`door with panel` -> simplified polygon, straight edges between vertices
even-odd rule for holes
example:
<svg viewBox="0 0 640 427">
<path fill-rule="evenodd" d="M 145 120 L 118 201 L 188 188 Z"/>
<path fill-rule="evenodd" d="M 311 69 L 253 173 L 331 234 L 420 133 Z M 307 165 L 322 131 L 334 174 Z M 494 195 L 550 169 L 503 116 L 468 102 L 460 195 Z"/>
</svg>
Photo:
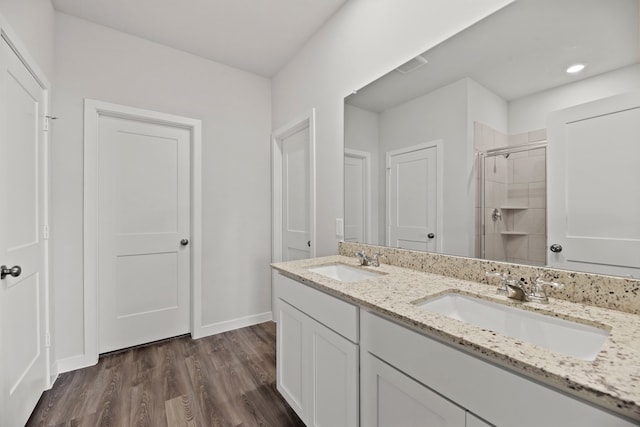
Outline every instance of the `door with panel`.
<svg viewBox="0 0 640 427">
<path fill-rule="evenodd" d="M 344 163 L 344 179 L 345 185 L 344 204 L 345 208 L 344 227 L 344 240 L 348 242 L 373 243 L 368 240 L 367 232 L 369 215 L 368 202 L 369 195 L 368 192 L 368 160 L 365 156 L 350 152 L 345 148 Z"/>
<path fill-rule="evenodd" d="M 47 340 L 47 278 L 46 207 L 46 158 L 44 124 L 45 117 L 44 90 L 3 38 L 0 49 L 0 157 L 3 161 L 0 170 L 0 193 L 4 197 L 0 209 L 0 262 L 2 266 L 0 285 L 0 400 L 0 426 L 23 426 L 42 393 L 48 386 L 48 364 L 49 352 Z"/>
<path fill-rule="evenodd" d="M 438 168 L 438 147 L 434 146 L 410 148 L 387 153 L 387 242 L 389 246 L 407 249 L 433 252 L 437 250 L 441 238 L 438 234 L 438 203 L 439 197 Z"/>
<path fill-rule="evenodd" d="M 310 228 L 310 182 L 309 129 L 308 125 L 299 129 L 281 140 L 282 159 L 282 261 L 288 261 L 309 258 L 311 253 Z"/>
<path fill-rule="evenodd" d="M 190 329 L 190 151 L 191 134 L 188 129 L 136 118 L 100 115 L 98 123 L 98 261 L 99 352 L 102 353 L 187 333 Z"/>
<path fill-rule="evenodd" d="M 587 103 L 552 113 L 549 118 L 549 140 L 547 148 L 548 224 L 548 241 L 551 245 L 547 254 L 548 264 L 555 268 L 640 277 L 640 199 L 636 187 L 640 179 L 640 168 L 636 165 L 640 154 L 640 92 L 636 91 Z"/>
</svg>

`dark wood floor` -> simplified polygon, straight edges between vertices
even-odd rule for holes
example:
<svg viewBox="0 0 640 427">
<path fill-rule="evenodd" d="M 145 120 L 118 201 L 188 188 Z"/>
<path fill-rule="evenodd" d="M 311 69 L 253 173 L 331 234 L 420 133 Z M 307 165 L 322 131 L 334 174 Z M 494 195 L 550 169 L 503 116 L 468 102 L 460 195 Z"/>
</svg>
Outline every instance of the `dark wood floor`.
<svg viewBox="0 0 640 427">
<path fill-rule="evenodd" d="M 26 426 L 150 426 L 154 427 L 195 426 L 271 426 L 280 427 L 304 425 L 275 389 L 275 323 L 268 322 L 261 324 L 197 340 L 184 337 L 101 357 L 97 365 L 61 375 L 51 390 L 45 392 Z"/>
</svg>

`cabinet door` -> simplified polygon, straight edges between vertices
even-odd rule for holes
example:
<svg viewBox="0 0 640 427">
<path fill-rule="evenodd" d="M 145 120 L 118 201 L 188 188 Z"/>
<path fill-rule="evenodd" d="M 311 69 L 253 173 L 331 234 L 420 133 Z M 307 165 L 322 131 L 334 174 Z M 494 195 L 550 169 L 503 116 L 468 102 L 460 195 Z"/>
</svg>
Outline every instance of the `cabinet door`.
<svg viewBox="0 0 640 427">
<path fill-rule="evenodd" d="M 312 410 L 309 414 L 311 418 L 309 425 L 316 427 L 325 427 L 358 426 L 358 346 L 352 343 L 319 323 L 309 319 L 311 327 L 312 365 Z"/>
<path fill-rule="evenodd" d="M 277 389 L 301 419 L 305 420 L 308 406 L 305 387 L 309 377 L 305 373 L 309 368 L 305 366 L 308 360 L 308 341 L 305 337 L 306 324 L 308 320 L 307 316 L 280 299 L 278 303 L 279 319 L 277 326 Z"/>
<path fill-rule="evenodd" d="M 414 427 L 418 426 L 441 427 L 465 427 L 465 411 L 459 407 L 403 373 L 395 369 L 369 353 L 365 353 L 362 358 L 361 375 L 361 410 L 363 426 L 388 427 Z"/>
</svg>

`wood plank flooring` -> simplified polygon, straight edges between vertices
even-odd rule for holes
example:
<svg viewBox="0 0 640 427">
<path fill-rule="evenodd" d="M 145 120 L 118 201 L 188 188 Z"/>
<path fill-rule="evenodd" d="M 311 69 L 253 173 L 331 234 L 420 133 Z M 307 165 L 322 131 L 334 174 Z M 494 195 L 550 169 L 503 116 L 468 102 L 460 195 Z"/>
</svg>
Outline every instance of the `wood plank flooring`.
<svg viewBox="0 0 640 427">
<path fill-rule="evenodd" d="M 275 389 L 275 323 L 265 323 L 196 340 L 184 337 L 101 357 L 97 365 L 61 375 L 51 390 L 44 393 L 26 426 L 80 426 L 155 427 L 266 426 L 283 427 L 304 425 Z"/>
</svg>

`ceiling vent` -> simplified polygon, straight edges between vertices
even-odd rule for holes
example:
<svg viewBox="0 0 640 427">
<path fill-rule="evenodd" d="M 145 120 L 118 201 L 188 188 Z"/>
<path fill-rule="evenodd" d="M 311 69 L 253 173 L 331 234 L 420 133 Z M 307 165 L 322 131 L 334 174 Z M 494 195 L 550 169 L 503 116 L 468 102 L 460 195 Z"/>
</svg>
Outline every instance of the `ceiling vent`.
<svg viewBox="0 0 640 427">
<path fill-rule="evenodd" d="M 399 73 L 406 74 L 411 72 L 421 67 L 429 61 L 423 57 L 419 55 L 414 58 L 403 64 L 396 69 Z"/>
</svg>

